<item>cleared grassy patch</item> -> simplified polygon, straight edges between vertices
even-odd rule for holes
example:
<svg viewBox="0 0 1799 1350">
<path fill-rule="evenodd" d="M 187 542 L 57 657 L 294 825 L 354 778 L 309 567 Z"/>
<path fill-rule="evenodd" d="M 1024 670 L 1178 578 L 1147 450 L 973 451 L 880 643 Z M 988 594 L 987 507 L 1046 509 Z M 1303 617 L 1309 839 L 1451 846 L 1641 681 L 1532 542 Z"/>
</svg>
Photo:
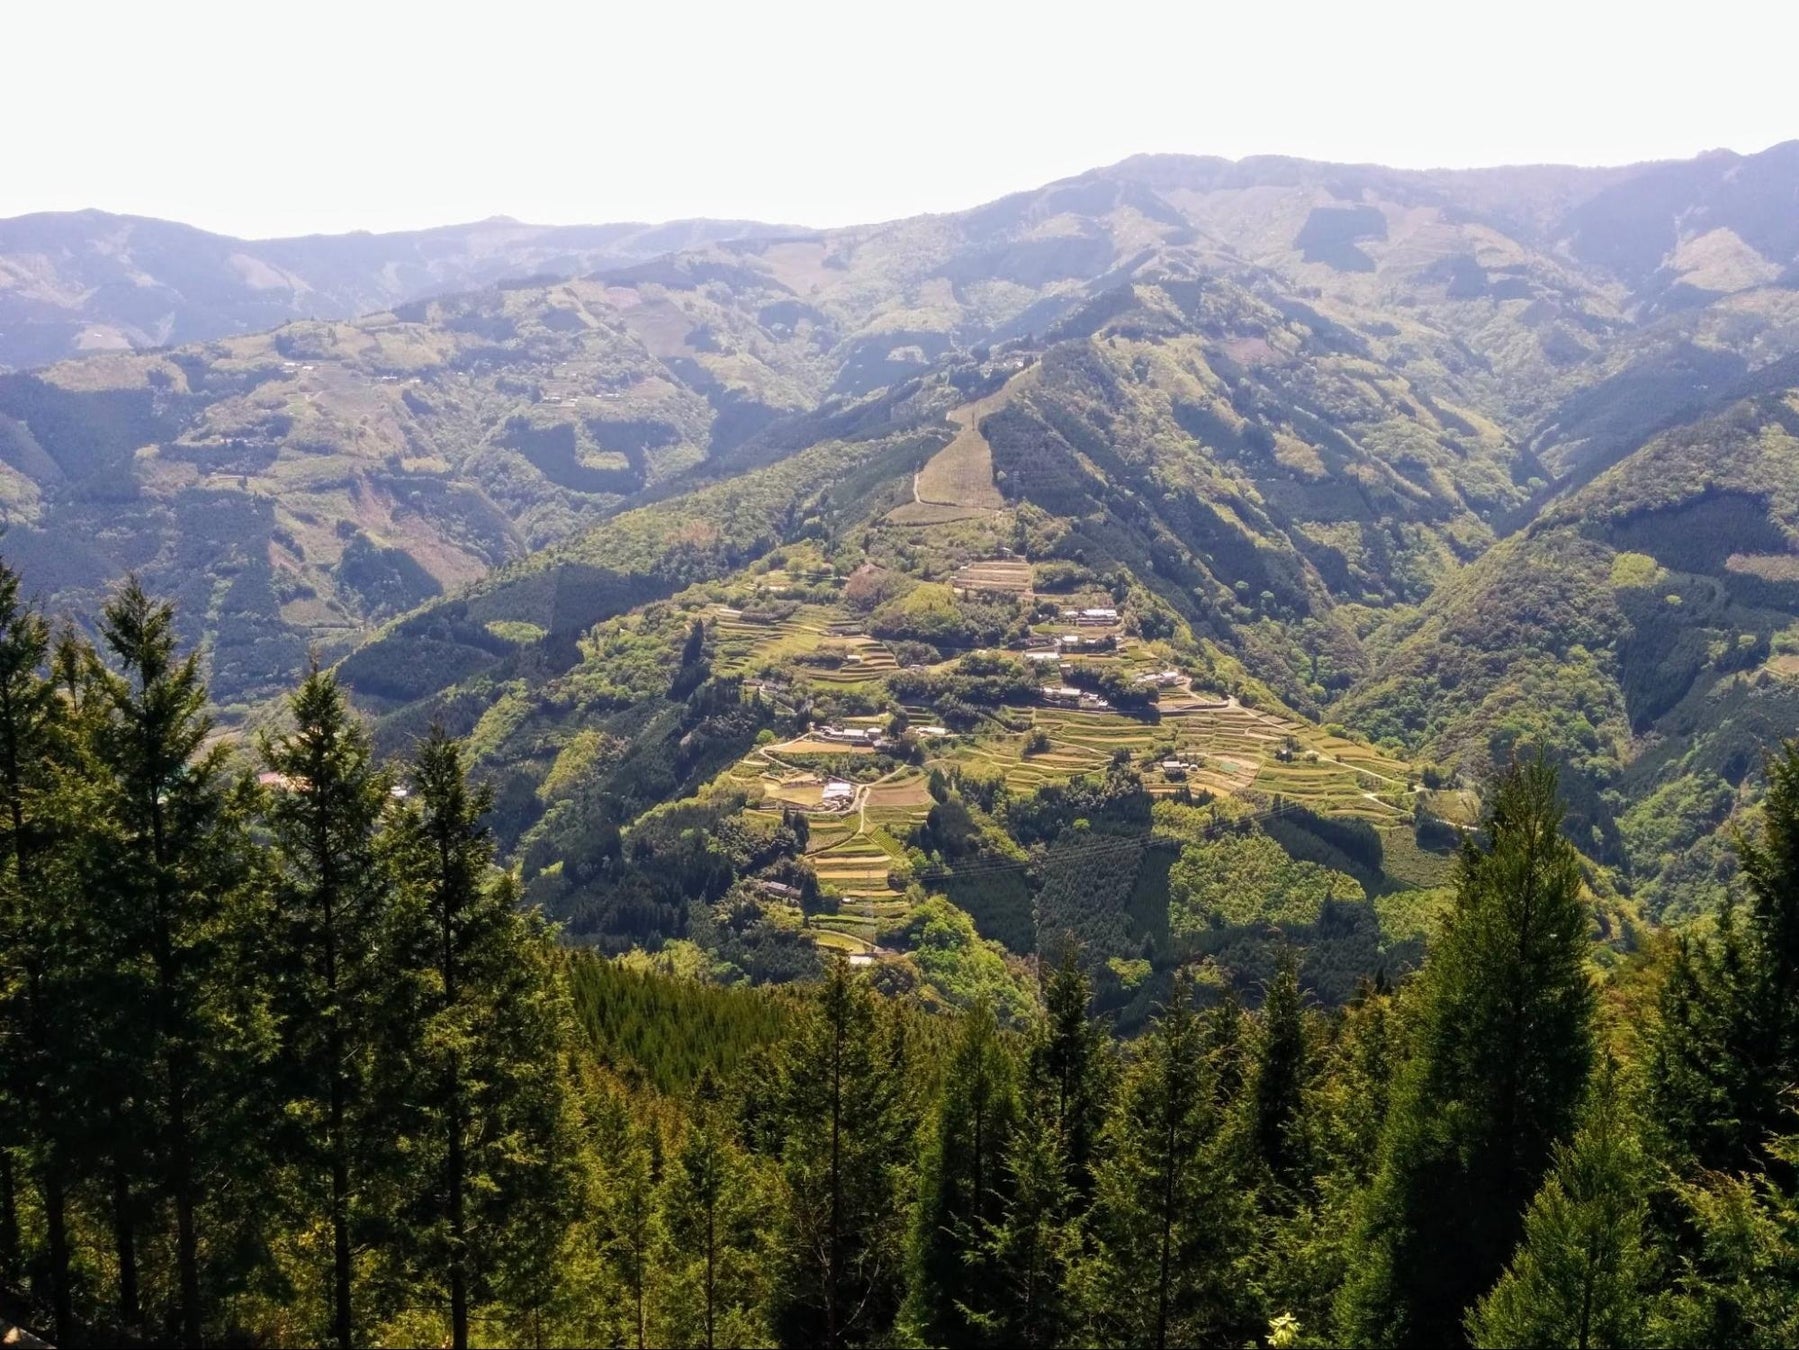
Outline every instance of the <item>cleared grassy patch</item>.
<svg viewBox="0 0 1799 1350">
<path fill-rule="evenodd" d="M 954 439 L 926 463 L 916 477 L 914 487 L 916 503 L 991 510 L 1001 509 L 1005 503 L 994 482 L 991 448 L 979 429 L 979 422 L 1005 402 L 1018 377 L 993 395 L 952 411 L 948 418 L 960 428 Z"/>
</svg>

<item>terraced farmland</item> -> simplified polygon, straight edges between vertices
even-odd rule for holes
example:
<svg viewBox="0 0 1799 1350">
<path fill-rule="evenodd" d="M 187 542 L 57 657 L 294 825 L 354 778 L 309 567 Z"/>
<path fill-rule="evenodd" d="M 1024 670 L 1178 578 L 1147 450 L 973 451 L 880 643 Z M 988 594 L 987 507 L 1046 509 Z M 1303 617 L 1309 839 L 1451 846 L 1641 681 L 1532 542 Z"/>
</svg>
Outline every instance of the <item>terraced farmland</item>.
<svg viewBox="0 0 1799 1350">
<path fill-rule="evenodd" d="M 1391 821 L 1408 816 L 1408 809 L 1390 800 L 1407 793 L 1407 766 L 1372 749 L 1238 704 L 1194 701 L 1151 722 L 1116 713 L 1034 709 L 1033 729 L 1048 734 L 1050 748 L 1025 756 L 1024 736 L 989 739 L 956 747 L 941 762 L 973 762 L 1001 769 L 1013 791 L 1026 791 L 1079 774 L 1102 772 L 1120 749 L 1137 762 L 1149 753 L 1186 762 L 1185 778 L 1169 781 L 1153 768 L 1145 773 L 1145 787 L 1154 794 L 1172 794 L 1183 785 L 1227 796 L 1253 792 L 1292 800 L 1317 811 Z M 1281 757 L 1290 737 L 1300 746 L 1291 762 Z"/>
<path fill-rule="evenodd" d="M 845 895 L 888 896 L 891 892 L 887 884 L 887 876 L 896 861 L 869 833 L 859 831 L 821 849 L 809 849 L 807 859 L 814 867 L 821 882 L 829 885 Z"/>
<path fill-rule="evenodd" d="M 923 821 L 932 804 L 925 777 L 919 773 L 914 772 L 881 781 L 870 786 L 864 800 L 863 815 L 870 824 L 891 830 L 895 827 L 908 828 Z"/>
<path fill-rule="evenodd" d="M 720 674 L 748 674 L 780 661 L 801 662 L 806 678 L 820 683 L 850 686 L 871 682 L 897 667 L 886 645 L 863 634 L 845 634 L 831 631 L 842 618 L 836 610 L 821 606 L 803 606 L 791 616 L 776 623 L 757 622 L 726 606 L 716 606 L 709 612 L 715 647 L 714 667 Z M 819 661 L 820 649 L 842 659 L 838 666 Z"/>
<path fill-rule="evenodd" d="M 897 664 L 888 648 L 877 640 L 860 635 L 825 639 L 846 649 L 842 666 L 812 666 L 805 671 L 809 679 L 823 684 L 852 685 L 872 681 L 897 668 Z"/>
<path fill-rule="evenodd" d="M 1032 590 L 1033 577 L 1030 565 L 1022 561 L 1002 559 L 969 562 L 958 569 L 954 578 L 954 586 L 963 589 L 997 591 L 1029 595 Z"/>
<path fill-rule="evenodd" d="M 1391 838 L 1395 863 L 1416 884 L 1435 884 L 1441 864 L 1411 844 L 1408 766 L 1370 747 L 1229 699 L 1195 694 L 1184 682 L 1167 687 L 1153 716 L 1042 707 L 1028 711 L 1029 730 L 966 735 L 941 743 L 926 767 L 983 766 L 1020 794 L 1082 774 L 1101 775 L 1121 752 L 1141 771 L 1146 790 L 1158 796 L 1193 791 L 1287 801 L 1323 814 L 1366 819 Z M 909 902 L 889 886 L 889 874 L 906 869 L 902 841 L 927 815 L 932 804 L 924 770 L 902 765 L 877 781 L 860 784 L 848 810 L 825 810 L 820 759 L 854 756 L 865 763 L 875 754 L 868 748 L 801 734 L 754 750 L 724 775 L 768 809 L 803 809 L 812 824 L 806 857 L 822 884 L 841 898 L 838 913 L 809 915 L 806 926 L 820 944 L 845 951 L 868 952 L 881 932 L 905 921 Z M 785 665 L 795 680 L 848 687 L 875 681 L 896 665 L 888 648 L 863 634 L 842 632 L 842 613 L 832 606 L 804 605 L 776 623 L 757 623 L 724 606 L 713 610 L 716 669 L 748 673 Z M 1021 590 L 1030 583 L 1029 566 L 1006 558 L 966 564 L 956 575 L 957 584 L 970 589 Z M 1130 672 L 1164 669 L 1153 653 L 1127 638 L 1115 652 L 1070 653 L 1071 660 L 1116 662 Z M 918 725 L 937 719 L 937 709 L 922 705 L 907 710 Z M 875 725 L 878 717 L 843 718 L 845 725 Z M 1024 753 L 1040 732 L 1048 744 Z M 1160 764 L 1179 760 L 1181 770 L 1165 773 Z"/>
</svg>

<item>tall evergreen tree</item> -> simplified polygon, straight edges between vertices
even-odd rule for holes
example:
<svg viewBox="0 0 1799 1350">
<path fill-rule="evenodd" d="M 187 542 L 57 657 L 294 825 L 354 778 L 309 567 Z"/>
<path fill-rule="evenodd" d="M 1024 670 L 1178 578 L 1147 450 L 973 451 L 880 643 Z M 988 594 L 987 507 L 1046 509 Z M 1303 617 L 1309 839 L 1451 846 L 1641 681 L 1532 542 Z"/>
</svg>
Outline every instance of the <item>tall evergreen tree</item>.
<svg viewBox="0 0 1799 1350">
<path fill-rule="evenodd" d="M 1250 1074 L 1251 1137 L 1258 1157 L 1277 1185 L 1285 1188 L 1294 1182 L 1304 1162 L 1301 1134 L 1301 1115 L 1309 1074 L 1306 1032 L 1296 956 L 1284 946 L 1278 955 L 1275 976 L 1268 986 L 1256 1026 Z"/>
<path fill-rule="evenodd" d="M 1003 1220 L 1006 1203 L 1008 1145 L 1019 1118 L 1015 1072 L 989 1005 L 979 1002 L 962 1015 L 957 1037 L 945 1063 L 943 1083 L 924 1146 L 911 1255 L 911 1305 L 913 1318 L 928 1344 L 951 1346 L 984 1344 L 993 1329 L 998 1290 L 985 1260 L 993 1231 Z"/>
<path fill-rule="evenodd" d="M 547 1272 L 574 1217 L 573 1122 L 564 1063 L 573 1016 L 541 921 L 520 912 L 517 881 L 494 869 L 495 844 L 484 823 L 492 791 L 469 783 L 460 744 L 435 726 L 419 748 L 411 770 L 413 798 L 400 825 L 399 862 L 405 880 L 389 945 L 402 967 L 416 975 L 413 1031 L 399 1034 L 398 1060 L 387 1077 L 416 1085 L 407 1093 L 415 1127 L 432 1143 L 421 1154 L 431 1175 L 425 1186 L 419 1274 L 447 1294 L 451 1341 L 460 1350 L 467 1345 L 473 1303 L 484 1294 L 515 1307 L 541 1303 Z"/>
<path fill-rule="evenodd" d="M 1659 991 L 1648 1068 L 1648 1127 L 1657 1142 L 1657 1154 L 1681 1173 L 1752 1168 L 1759 1164 L 1771 1102 L 1760 1053 L 1744 1043 L 1760 1039 L 1752 966 L 1732 909 L 1721 912 L 1716 932 L 1709 935 L 1677 934 Z"/>
<path fill-rule="evenodd" d="M 373 1039 L 380 1034 L 385 980 L 391 958 L 383 949 L 394 894 L 380 839 L 393 779 L 375 764 L 369 741 L 331 675 L 315 665 L 290 702 L 294 730 L 262 744 L 263 759 L 277 780 L 267 815 L 280 859 L 274 894 L 279 933 L 272 947 L 284 1046 L 285 1085 L 301 1128 L 295 1142 L 303 1163 L 323 1174 L 324 1206 L 332 1236 L 330 1292 L 331 1337 L 345 1350 L 361 1339 L 354 1295 L 355 1197 L 378 1198 L 371 1175 L 377 1152 L 388 1153 L 375 1136 L 386 1115 L 374 1109 L 369 1090 Z"/>
<path fill-rule="evenodd" d="M 865 984 L 837 960 L 785 1050 L 781 1085 L 782 1171 L 779 1272 L 775 1284 L 774 1328 L 783 1345 L 839 1347 L 866 1344 L 883 1336 L 899 1306 L 902 1292 L 912 1118 L 903 1027 L 879 1007 Z"/>
<path fill-rule="evenodd" d="M 0 1077 L 11 1100 L 3 1114 L 17 1132 L 4 1146 L 6 1162 L 3 1256 L 8 1283 L 16 1279 L 19 1253 L 12 1160 L 15 1149 L 32 1158 L 40 1193 L 47 1248 L 47 1299 L 57 1342 L 65 1343 L 73 1331 L 69 1197 L 76 1146 L 72 1125 L 84 1107 L 73 1095 L 75 1066 L 86 1050 L 72 1030 L 81 1019 L 78 997 L 82 940 L 76 910 L 80 889 L 68 868 L 72 835 L 82 817 L 67 765 L 68 733 L 55 687 L 48 675 L 50 628 L 39 612 L 21 601 L 18 575 L 0 563 L 0 873 Z"/>
<path fill-rule="evenodd" d="M 1799 1343 L 1799 1200 L 1764 1174 L 1710 1172 L 1691 1179 L 1676 1178 L 1672 1186 L 1682 1238 L 1667 1287 L 1656 1301 L 1646 1343 L 1680 1347 L 1749 1347 L 1779 1350 Z M 1769 1151 L 1789 1167 L 1799 1166 L 1799 1137 L 1785 1136 L 1769 1142 Z"/>
<path fill-rule="evenodd" d="M 995 1342 L 1036 1347 L 1061 1343 L 1072 1329 L 1071 1274 L 1080 1255 L 1085 1217 L 1093 1196 L 1093 1174 L 1116 1070 L 1108 1037 L 1088 1012 L 1092 989 L 1072 944 L 1066 944 L 1043 988 L 1043 1012 L 1028 1032 L 1019 1075 L 1019 1124 L 1010 1134 L 1003 1158 L 1002 1216 L 977 1244 L 972 1259 L 982 1264 L 988 1284 L 987 1305 L 975 1324 Z"/>
<path fill-rule="evenodd" d="M 643 1350 L 651 1343 L 650 1319 L 651 1285 L 661 1240 L 661 1216 L 658 1204 L 659 1147 L 651 1129 L 629 1127 L 607 1169 L 607 1208 L 603 1252 L 622 1298 L 623 1314 L 617 1321 L 624 1344 Z"/>
<path fill-rule="evenodd" d="M 1650 1072 L 1651 1119 L 1671 1163 L 1682 1169 L 1772 1170 L 1785 1186 L 1796 1181 L 1792 1169 L 1771 1147 L 1799 1127 L 1790 1090 L 1799 1072 L 1799 741 L 1789 741 L 1769 760 L 1760 834 L 1737 838 L 1749 899 L 1743 912 L 1726 911 L 1713 938 L 1680 937 L 1662 992 Z"/>
<path fill-rule="evenodd" d="M 1085 1209 L 1069 1178 L 1072 1172 L 1058 1124 L 1028 1099 L 1019 1127 L 1012 1132 L 1004 1160 L 1005 1205 L 1000 1221 L 989 1230 L 973 1255 L 987 1271 L 989 1308 L 978 1323 L 994 1343 L 1038 1349 L 1064 1343 L 1072 1329 L 1074 1314 L 1070 1297 L 1073 1273 L 1081 1254 Z"/>
<path fill-rule="evenodd" d="M 241 1141 L 231 1141 L 231 1111 L 248 1091 L 243 999 L 254 987 L 235 961 L 248 919 L 245 886 L 250 870 L 243 783 L 228 779 L 224 745 L 206 746 L 212 728 L 196 655 L 177 656 L 172 609 L 151 600 L 132 578 L 105 607 L 100 631 L 118 669 L 104 681 L 106 717 L 99 734 L 98 757 L 108 776 L 109 809 L 121 837 L 107 896 L 123 965 L 110 976 L 129 985 L 138 951 L 148 954 L 151 1053 L 156 1072 L 155 1132 L 163 1186 L 175 1213 L 176 1329 L 183 1342 L 199 1345 L 205 1332 L 200 1228 L 207 1174 L 219 1182 L 255 1171 Z M 209 1164 L 229 1150 L 235 1166 L 216 1171 Z"/>
<path fill-rule="evenodd" d="M 669 1284 L 678 1299 L 669 1321 L 685 1342 L 712 1347 L 756 1342 L 762 1336 L 759 1268 L 763 1255 L 759 1236 L 762 1208 L 750 1162 L 730 1135 L 707 1073 L 693 1099 L 689 1129 L 670 1170 L 663 1207 L 676 1266 Z"/>
<path fill-rule="evenodd" d="M 1246 1031 L 1247 1018 L 1235 987 L 1230 985 L 1203 1017 L 1202 1040 L 1206 1054 L 1214 1069 L 1214 1098 L 1220 1105 L 1237 1102 L 1246 1083 L 1250 1068 Z"/>
<path fill-rule="evenodd" d="M 1082 1202 L 1091 1196 L 1094 1155 L 1107 1115 L 1113 1068 L 1105 1032 L 1089 1014 L 1092 986 L 1081 966 L 1072 943 L 1064 948 L 1043 990 L 1044 1015 L 1031 1031 L 1025 1060 L 1023 1088 L 1026 1108 L 1040 1128 L 1053 1129 L 1065 1171 L 1065 1182 Z"/>
<path fill-rule="evenodd" d="M 1087 1301 L 1093 1306 L 1087 1333 L 1092 1341 L 1156 1347 L 1218 1342 L 1246 1331 L 1237 1263 L 1245 1235 L 1242 1197 L 1223 1166 L 1215 1065 L 1205 1052 L 1203 1023 L 1192 1007 L 1192 986 L 1183 975 L 1127 1070 L 1106 1132 L 1097 1181 L 1093 1226 L 1098 1250 L 1086 1274 Z"/>
<path fill-rule="evenodd" d="M 1376 1168 L 1394 1083 L 1404 1059 L 1394 995 L 1365 981 L 1350 1005 L 1342 1012 L 1319 1095 L 1319 1108 L 1330 1120 L 1321 1136 L 1326 1154 L 1323 1164 L 1345 1188 L 1360 1188 L 1370 1180 Z"/>
<path fill-rule="evenodd" d="M 157 1146 L 153 980 L 143 938 L 142 905 L 129 903 L 123 886 L 128 824 L 116 809 L 118 787 L 104 753 L 110 733 L 114 679 L 91 644 L 67 625 L 55 634 L 50 667 L 66 728 L 58 808 L 63 828 L 72 830 L 57 853 L 59 888 L 70 900 L 65 912 L 80 932 L 67 951 L 81 950 L 84 967 L 62 1025 L 76 1043 L 69 1067 L 76 1086 L 72 1096 L 83 1105 L 75 1132 L 76 1171 L 98 1174 L 105 1201 L 115 1285 L 111 1319 L 121 1328 L 138 1328 L 142 1322 L 138 1238 L 152 1190 Z"/>
<path fill-rule="evenodd" d="M 1767 789 L 1762 828 L 1756 836 L 1740 837 L 1737 846 L 1749 892 L 1748 921 L 1757 951 L 1766 1000 L 1777 1017 L 1775 1054 L 1790 1063 L 1796 1057 L 1795 1037 L 1799 1037 L 1799 913 L 1799 741 L 1787 741 L 1766 764 Z"/>
<path fill-rule="evenodd" d="M 1466 843 L 1459 859 L 1456 904 L 1424 967 L 1416 1050 L 1384 1130 L 1381 1166 L 1363 1207 L 1355 1245 L 1358 1262 L 1338 1302 L 1339 1336 L 1358 1344 L 1442 1345 L 1461 1335 L 1463 1314 L 1498 1277 L 1521 1234 L 1524 1211 L 1542 1178 L 1555 1143 L 1572 1129 L 1591 1063 L 1594 997 L 1586 967 L 1587 917 L 1581 901 L 1579 858 L 1558 832 L 1562 816 L 1553 769 L 1539 762 L 1512 767 L 1497 784 L 1486 828 L 1489 844 Z"/>
<path fill-rule="evenodd" d="M 1544 1346 L 1585 1350 L 1642 1345 L 1649 1311 L 1651 1260 L 1646 1236 L 1648 1171 L 1634 1128 L 1621 1099 L 1615 1067 L 1610 1066 L 1599 1077 L 1573 1142 L 1556 1146 L 1553 1168 L 1526 1215 L 1523 1241 L 1506 1274 L 1468 1317 L 1469 1340 L 1477 1347 Z"/>
<path fill-rule="evenodd" d="M 441 1188 L 431 1188 L 441 1198 L 434 1247 L 447 1284 L 452 1346 L 466 1350 L 469 1335 L 470 1279 L 468 1212 L 469 1047 L 476 1032 L 470 988 L 470 962 L 499 923 L 489 871 L 494 850 L 482 820 L 491 807 L 491 793 L 469 786 L 458 744 L 435 724 L 418 750 L 412 769 L 412 785 L 419 804 L 410 822 L 411 844 L 407 858 L 423 913 L 421 964 L 427 973 L 427 1026 L 420 1042 L 431 1049 L 427 1078 L 429 1123 L 440 1144 Z"/>
</svg>

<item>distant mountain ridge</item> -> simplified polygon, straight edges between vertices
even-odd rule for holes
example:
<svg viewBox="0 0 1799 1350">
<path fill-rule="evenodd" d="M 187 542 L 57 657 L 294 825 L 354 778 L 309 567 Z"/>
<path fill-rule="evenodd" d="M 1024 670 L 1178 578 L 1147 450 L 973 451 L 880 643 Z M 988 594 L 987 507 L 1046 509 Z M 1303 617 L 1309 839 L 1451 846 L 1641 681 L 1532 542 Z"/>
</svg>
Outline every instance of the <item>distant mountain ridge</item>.
<svg viewBox="0 0 1799 1350">
<path fill-rule="evenodd" d="M 567 276 L 616 267 L 729 239 L 795 232 L 794 228 L 744 221 L 704 220 L 541 227 L 503 218 L 410 231 L 244 240 L 162 220 L 89 210 L 0 219 L 0 371 L 29 369 L 89 351 L 165 347 L 264 330 L 295 319 L 345 319 L 398 304 L 535 274 Z"/>
<path fill-rule="evenodd" d="M 168 221 L 89 210 L 0 219 L 0 371 L 30 369 L 88 351 L 165 347 L 258 331 L 297 319 L 343 319 L 513 278 L 583 276 L 744 239 L 911 235 L 922 222 L 952 222 L 978 236 L 1005 224 L 1024 231 L 1058 215 L 1094 215 L 1126 207 L 1163 234 L 1199 230 L 1192 239 L 1260 264 L 1300 244 L 1303 260 L 1353 272 L 1373 270 L 1374 261 L 1357 230 L 1374 222 L 1354 208 L 1363 198 L 1449 212 L 1450 223 L 1492 229 L 1511 243 L 1548 253 L 1620 290 L 1630 305 L 1680 309 L 1752 283 L 1799 280 L 1799 139 L 1753 154 L 1716 151 L 1688 160 L 1593 168 L 1554 165 L 1411 171 L 1260 155 L 1237 161 L 1193 155 L 1146 154 L 962 212 L 823 231 L 737 219 L 539 227 L 503 217 L 412 231 L 243 240 Z M 1309 190 L 1327 195 L 1292 231 L 1259 236 L 1282 215 L 1252 215 L 1277 195 Z M 1054 247 L 1020 251 L 1016 242 L 994 263 L 1025 285 L 1037 280 Z M 1496 281 L 1475 255 L 1445 261 L 1451 285 L 1476 293 Z"/>
</svg>

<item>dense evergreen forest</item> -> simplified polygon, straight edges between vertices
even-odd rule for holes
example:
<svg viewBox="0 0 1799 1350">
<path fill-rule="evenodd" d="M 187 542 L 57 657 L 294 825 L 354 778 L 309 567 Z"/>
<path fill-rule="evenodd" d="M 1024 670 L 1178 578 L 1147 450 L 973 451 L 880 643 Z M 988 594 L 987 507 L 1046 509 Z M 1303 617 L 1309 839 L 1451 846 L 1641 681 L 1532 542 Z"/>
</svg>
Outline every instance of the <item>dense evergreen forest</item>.
<svg viewBox="0 0 1799 1350">
<path fill-rule="evenodd" d="M 1700 928 L 1662 934 L 1601 970 L 1579 855 L 1564 837 L 1555 770 L 1530 759 L 1503 772 L 1456 860 L 1454 898 L 1416 974 L 1326 1009 L 1286 948 L 1253 1001 L 1180 975 L 1144 1030 L 1126 1041 L 1093 1015 L 1091 977 L 1074 942 L 1041 962 L 1029 1007 L 1001 1009 L 979 988 L 953 1009 L 885 991 L 839 958 L 819 981 L 773 988 L 711 987 L 563 946 L 500 867 L 463 746 L 437 729 L 389 767 L 327 670 L 307 674 L 279 731 L 236 745 L 213 734 L 197 658 L 178 650 L 171 610 L 128 581 L 97 616 L 98 643 L 53 627 L 0 568 L 0 1288 L 8 1316 L 62 1344 L 922 1345 L 1785 1345 L 1799 1339 L 1799 1002 L 1799 746 L 1769 746 L 1764 823 L 1736 840 L 1748 898 Z"/>
</svg>

